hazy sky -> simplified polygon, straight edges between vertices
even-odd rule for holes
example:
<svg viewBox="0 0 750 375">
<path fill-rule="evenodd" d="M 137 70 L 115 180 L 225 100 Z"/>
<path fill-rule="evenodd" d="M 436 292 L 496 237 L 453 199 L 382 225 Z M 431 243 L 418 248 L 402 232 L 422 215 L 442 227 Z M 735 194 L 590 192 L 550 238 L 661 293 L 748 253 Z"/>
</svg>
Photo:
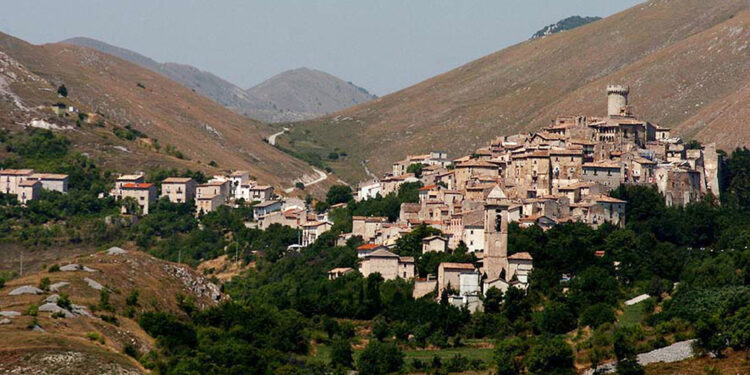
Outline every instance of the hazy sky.
<svg viewBox="0 0 750 375">
<path fill-rule="evenodd" d="M 0 31 L 10 34 L 36 44 L 52 42 L 75 36 L 86 36 L 135 51 L 157 60 L 190 64 L 218 75 L 244 88 L 250 87 L 282 71 L 303 66 L 323 70 L 381 95 L 400 89 L 525 39 L 542 27 L 571 15 L 606 16 L 637 4 L 640 0 L 413 0 L 391 1 L 363 0 L 353 1 L 315 0 L 222 1 L 218 0 L 87 0 L 2 0 Z"/>
</svg>

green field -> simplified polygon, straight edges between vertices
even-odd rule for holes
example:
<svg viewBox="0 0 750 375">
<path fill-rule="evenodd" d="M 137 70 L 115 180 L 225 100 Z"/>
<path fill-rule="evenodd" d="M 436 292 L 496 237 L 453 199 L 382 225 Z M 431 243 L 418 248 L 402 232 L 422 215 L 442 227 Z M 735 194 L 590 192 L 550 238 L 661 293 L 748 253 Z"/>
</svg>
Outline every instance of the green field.
<svg viewBox="0 0 750 375">
<path fill-rule="evenodd" d="M 619 323 L 625 326 L 638 325 L 641 321 L 643 319 L 644 313 L 643 309 L 645 304 L 642 302 L 634 305 L 628 306 L 624 306 L 623 310 L 623 314 L 618 317 Z"/>
</svg>

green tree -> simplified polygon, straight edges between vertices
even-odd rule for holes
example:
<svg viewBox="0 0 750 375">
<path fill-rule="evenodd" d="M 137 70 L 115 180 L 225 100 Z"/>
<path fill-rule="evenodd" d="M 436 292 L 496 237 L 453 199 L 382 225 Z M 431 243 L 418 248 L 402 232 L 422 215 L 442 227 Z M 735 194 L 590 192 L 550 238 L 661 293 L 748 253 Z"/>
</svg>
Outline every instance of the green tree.
<svg viewBox="0 0 750 375">
<path fill-rule="evenodd" d="M 498 342 L 493 353 L 495 363 L 496 363 L 498 375 L 516 375 L 520 374 L 523 368 L 522 362 L 520 358 L 523 353 L 524 347 L 522 340 L 516 337 L 502 339 Z"/>
<path fill-rule="evenodd" d="M 369 342 L 358 358 L 357 364 L 360 374 L 365 375 L 384 375 L 390 373 L 399 371 L 403 365 L 404 354 L 398 346 L 392 343 L 385 343 L 375 340 Z"/>
<path fill-rule="evenodd" d="M 532 375 L 560 375 L 575 374 L 573 359 L 573 352 L 569 345 L 559 336 L 552 337 L 542 336 L 537 341 L 531 348 L 527 361 L 528 372 Z"/>
<path fill-rule="evenodd" d="M 68 91 L 65 85 L 63 84 L 59 86 L 57 90 L 58 95 L 62 97 L 67 97 L 68 95 Z"/>
<path fill-rule="evenodd" d="M 335 366 L 342 366 L 346 368 L 351 368 L 353 364 L 353 352 L 349 340 L 345 338 L 340 338 L 333 341 L 331 348 L 331 364 Z"/>
<path fill-rule="evenodd" d="M 406 172 L 409 173 L 414 173 L 416 178 L 420 178 L 423 170 L 425 166 L 421 163 L 413 163 L 408 166 Z"/>
<path fill-rule="evenodd" d="M 327 193 L 326 198 L 326 202 L 330 205 L 341 203 L 346 203 L 352 200 L 353 198 L 352 192 L 350 187 L 343 185 L 335 185 L 330 187 Z"/>
<path fill-rule="evenodd" d="M 485 293 L 484 302 L 484 313 L 500 313 L 502 305 L 503 295 L 502 291 L 498 288 L 492 287 Z"/>
<path fill-rule="evenodd" d="M 724 334 L 723 325 L 718 316 L 713 315 L 711 316 L 703 316 L 695 324 L 696 343 L 698 347 L 718 357 L 722 357 L 723 351 L 728 345 L 728 341 Z"/>
</svg>

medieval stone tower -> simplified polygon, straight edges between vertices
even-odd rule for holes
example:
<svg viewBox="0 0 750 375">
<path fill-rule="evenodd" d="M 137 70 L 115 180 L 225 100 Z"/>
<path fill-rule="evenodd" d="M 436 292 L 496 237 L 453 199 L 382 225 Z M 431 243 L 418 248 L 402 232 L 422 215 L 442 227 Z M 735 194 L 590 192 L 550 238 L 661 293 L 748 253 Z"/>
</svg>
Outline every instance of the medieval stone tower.
<svg viewBox="0 0 750 375">
<path fill-rule="evenodd" d="M 485 214 L 484 226 L 485 236 L 483 270 L 489 281 L 499 277 L 503 270 L 507 270 L 508 265 L 507 254 L 508 228 L 508 201 L 501 189 L 496 188 L 488 195 L 484 210 Z"/>
<path fill-rule="evenodd" d="M 608 116 L 615 116 L 620 115 L 622 109 L 628 105 L 628 101 L 629 87 L 622 85 L 607 85 L 608 107 Z"/>
</svg>

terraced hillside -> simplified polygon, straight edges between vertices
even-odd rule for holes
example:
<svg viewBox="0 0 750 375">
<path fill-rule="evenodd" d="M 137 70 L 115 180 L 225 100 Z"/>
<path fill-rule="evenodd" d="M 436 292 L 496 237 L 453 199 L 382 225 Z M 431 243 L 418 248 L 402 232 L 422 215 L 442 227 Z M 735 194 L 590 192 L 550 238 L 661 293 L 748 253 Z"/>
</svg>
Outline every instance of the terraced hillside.
<svg viewBox="0 0 750 375">
<path fill-rule="evenodd" d="M 280 141 L 280 146 L 293 148 L 298 152 L 314 152 L 324 157 L 338 148 L 349 156 L 328 163 L 335 171 L 351 182 L 366 178 L 363 159 L 372 172 L 381 173 L 388 170 L 392 162 L 410 154 L 418 154 L 434 149 L 447 150 L 451 156 L 458 156 L 484 145 L 494 136 L 537 130 L 559 115 L 603 115 L 606 110 L 605 86 L 611 83 L 630 85 L 633 110 L 639 116 L 672 128 L 677 135 L 706 142 L 717 142 L 719 147 L 726 150 L 742 145 L 750 145 L 750 128 L 745 120 L 750 112 L 750 3 L 744 0 L 653 0 L 598 21 L 561 33 L 517 44 L 395 93 L 321 119 L 293 124 L 293 130 Z"/>
</svg>

